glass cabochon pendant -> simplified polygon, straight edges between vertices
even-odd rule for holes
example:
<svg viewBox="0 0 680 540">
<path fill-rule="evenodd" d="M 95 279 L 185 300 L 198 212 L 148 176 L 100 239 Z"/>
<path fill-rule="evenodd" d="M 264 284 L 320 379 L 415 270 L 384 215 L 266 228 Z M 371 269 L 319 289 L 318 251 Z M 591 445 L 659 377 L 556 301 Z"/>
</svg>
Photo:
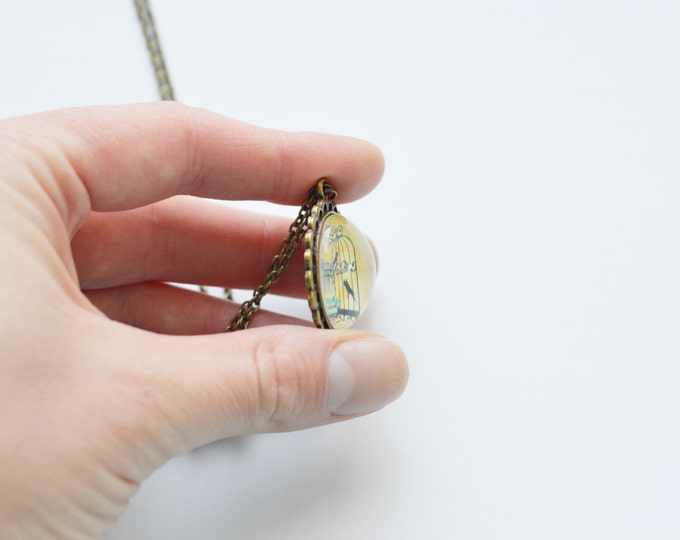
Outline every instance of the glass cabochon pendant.
<svg viewBox="0 0 680 540">
<path fill-rule="evenodd" d="M 303 202 L 297 218 L 290 226 L 288 235 L 281 243 L 278 253 L 274 257 L 262 284 L 253 291 L 253 296 L 242 304 L 224 332 L 230 332 L 248 328 L 252 317 L 259 311 L 262 299 L 279 279 L 283 271 L 290 264 L 293 254 L 304 244 L 305 279 L 308 293 L 308 301 L 314 322 L 318 328 L 336 329 L 349 328 L 366 308 L 376 279 L 376 261 L 370 244 L 358 228 L 340 214 L 333 201 L 338 193 L 323 177 L 310 189 L 308 199 Z"/>
<path fill-rule="evenodd" d="M 332 199 L 324 197 L 315 204 L 311 211 L 305 236 L 305 277 L 308 293 L 308 301 L 315 324 L 321 328 L 343 329 L 352 326 L 365 309 L 371 296 L 376 277 L 376 263 L 372 248 L 363 233 L 351 222 L 340 214 Z"/>
</svg>

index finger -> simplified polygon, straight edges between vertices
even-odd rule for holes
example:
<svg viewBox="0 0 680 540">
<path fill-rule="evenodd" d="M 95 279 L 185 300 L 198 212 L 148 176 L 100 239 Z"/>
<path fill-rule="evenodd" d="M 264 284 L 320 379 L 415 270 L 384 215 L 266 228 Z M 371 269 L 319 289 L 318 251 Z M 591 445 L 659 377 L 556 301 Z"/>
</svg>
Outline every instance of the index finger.
<svg viewBox="0 0 680 540">
<path fill-rule="evenodd" d="M 318 178 L 327 177 L 339 193 L 339 200 L 354 200 L 372 191 L 383 173 L 383 156 L 373 144 L 353 138 L 313 133 L 292 133 L 257 127 L 173 102 L 63 110 L 33 119 L 37 122 L 49 121 L 49 133 L 70 164 L 80 185 L 61 185 L 62 189 L 74 189 L 71 195 L 88 197 L 91 210 L 106 211 L 131 209 L 179 194 L 187 194 L 218 199 L 245 200 L 264 200 L 284 204 L 299 204 Z M 33 131 L 43 133 L 45 129 Z"/>
</svg>

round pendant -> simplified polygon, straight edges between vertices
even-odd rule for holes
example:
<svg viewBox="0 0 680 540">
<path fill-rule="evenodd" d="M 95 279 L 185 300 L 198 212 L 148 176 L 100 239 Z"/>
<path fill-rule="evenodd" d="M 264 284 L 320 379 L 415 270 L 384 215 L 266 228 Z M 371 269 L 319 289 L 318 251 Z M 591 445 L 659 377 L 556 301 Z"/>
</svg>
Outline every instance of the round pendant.
<svg viewBox="0 0 680 540">
<path fill-rule="evenodd" d="M 358 228 L 338 212 L 337 207 L 330 201 L 319 202 L 312 210 L 309 221 L 309 229 L 305 236 L 305 276 L 308 292 L 308 300 L 315 324 L 321 328 L 350 328 L 365 309 L 372 292 L 376 276 L 376 264 L 374 254 L 368 241 Z"/>
</svg>

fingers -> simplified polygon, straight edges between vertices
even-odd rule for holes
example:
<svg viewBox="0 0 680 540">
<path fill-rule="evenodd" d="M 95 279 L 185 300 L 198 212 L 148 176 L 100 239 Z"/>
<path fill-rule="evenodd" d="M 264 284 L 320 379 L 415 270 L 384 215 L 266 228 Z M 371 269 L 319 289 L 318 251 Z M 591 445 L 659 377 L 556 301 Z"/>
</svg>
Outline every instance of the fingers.
<svg viewBox="0 0 680 540">
<path fill-rule="evenodd" d="M 163 428 L 172 434 L 183 433 L 182 441 L 160 453 L 167 456 L 222 438 L 243 434 L 308 428 L 375 411 L 402 394 L 408 377 L 408 369 L 402 349 L 383 338 L 357 331 L 323 331 L 293 326 L 273 326 L 237 332 L 224 336 L 177 337 L 140 334 L 123 345 L 118 343 L 117 350 L 130 350 L 129 360 L 119 367 L 125 370 L 125 381 L 134 381 L 128 388 L 118 388 L 117 401 L 122 404 L 139 402 L 138 398 L 125 400 L 125 391 L 138 396 L 142 386 L 153 398 L 153 409 L 144 416 L 128 413 L 125 418 L 139 418 L 140 423 L 134 430 L 149 429 L 148 419 L 156 416 L 154 409 L 163 411 Z M 155 432 L 154 441 L 167 439 Z M 159 426 L 150 426 L 153 432 Z M 137 435 L 143 440 L 144 432 Z M 149 407 L 148 399 L 143 406 Z"/>
<path fill-rule="evenodd" d="M 185 335 L 212 334 L 223 332 L 238 309 L 238 304 L 202 293 L 184 289 L 158 282 L 147 282 L 131 285 L 86 291 L 86 295 L 91 302 L 110 319 L 142 329 L 164 334 Z M 262 310 L 252 320 L 251 328 L 256 328 L 261 326 L 282 324 L 312 326 L 312 321 L 305 321 L 275 313 Z"/>
<path fill-rule="evenodd" d="M 252 126 L 173 102 L 68 110 L 14 120 L 22 123 L 20 134 L 49 133 L 49 139 L 42 141 L 42 147 L 51 152 L 58 148 L 66 156 L 75 175 L 68 176 L 61 170 L 58 180 L 71 207 L 84 211 L 78 200 L 88 196 L 91 209 L 105 211 L 130 209 L 179 194 L 189 194 L 212 198 L 266 200 L 287 204 L 299 204 L 318 177 L 327 177 L 339 191 L 341 200 L 353 200 L 369 192 L 377 183 L 383 172 L 383 156 L 373 145 L 353 138 L 307 133 L 288 133 Z"/>
<path fill-rule="evenodd" d="M 89 221 L 75 236 L 71 245 L 82 289 L 92 289 L 148 281 L 167 281 L 219 286 L 241 289 L 254 289 L 264 277 L 293 218 L 267 216 L 225 208 L 220 204 L 191 197 L 177 197 L 172 199 L 130 211 L 92 214 Z M 306 294 L 302 254 L 298 253 L 274 290 L 278 294 L 302 296 Z"/>
</svg>

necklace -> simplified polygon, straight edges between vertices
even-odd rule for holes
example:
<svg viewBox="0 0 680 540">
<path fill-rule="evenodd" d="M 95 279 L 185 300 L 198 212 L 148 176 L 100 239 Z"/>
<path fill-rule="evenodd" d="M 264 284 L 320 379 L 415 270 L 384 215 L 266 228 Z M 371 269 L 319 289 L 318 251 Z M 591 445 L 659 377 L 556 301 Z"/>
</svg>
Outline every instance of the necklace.
<svg viewBox="0 0 680 540">
<path fill-rule="evenodd" d="M 255 289 L 250 299 L 242 303 L 238 311 L 224 331 L 229 332 L 248 328 L 252 317 L 259 311 L 262 299 L 278 281 L 282 273 L 289 265 L 294 254 L 304 245 L 305 281 L 307 289 L 307 299 L 315 325 L 320 328 L 349 328 L 364 310 L 372 291 L 376 275 L 376 262 L 370 245 L 358 228 L 340 214 L 334 202 L 337 192 L 323 177 L 309 191 L 308 197 L 302 204 L 297 217 L 290 226 L 288 234 L 280 244 L 279 251 L 273 258 L 262 284 Z M 135 6 L 153 68 L 161 100 L 175 100 L 173 88 L 171 84 L 148 0 L 134 0 Z M 231 299 L 231 290 L 224 289 L 225 298 Z M 202 292 L 207 292 L 206 286 L 198 286 Z"/>
</svg>

